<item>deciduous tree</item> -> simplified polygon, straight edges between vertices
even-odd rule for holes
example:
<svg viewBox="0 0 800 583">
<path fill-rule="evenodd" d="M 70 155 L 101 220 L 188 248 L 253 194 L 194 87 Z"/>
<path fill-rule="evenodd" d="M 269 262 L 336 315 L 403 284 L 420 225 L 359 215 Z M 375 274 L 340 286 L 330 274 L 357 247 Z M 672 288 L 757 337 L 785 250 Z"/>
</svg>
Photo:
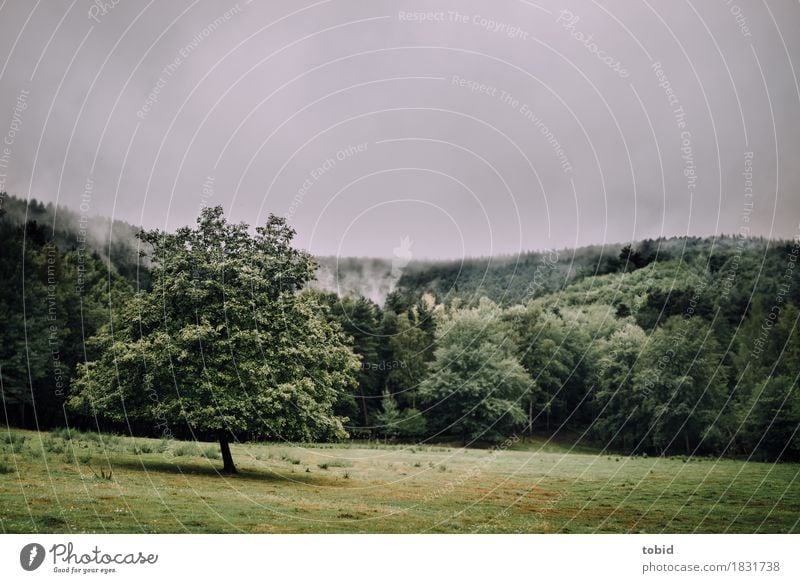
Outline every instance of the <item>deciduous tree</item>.
<svg viewBox="0 0 800 583">
<path fill-rule="evenodd" d="M 116 319 L 91 342 L 100 348 L 100 358 L 81 367 L 77 393 L 71 400 L 72 406 L 117 420 L 149 419 L 165 433 L 171 425 L 185 425 L 193 434 L 218 438 L 227 474 L 236 472 L 229 445 L 232 438 L 246 432 L 260 436 L 293 440 L 333 439 L 346 437 L 342 419 L 333 414 L 332 407 L 339 391 L 350 391 L 355 385 L 359 362 L 347 345 L 341 328 L 324 317 L 313 295 L 298 293 L 314 274 L 315 265 L 309 255 L 291 247 L 294 232 L 281 217 L 272 216 L 251 235 L 247 225 L 227 223 L 220 207 L 204 209 L 194 228 L 180 228 L 173 234 L 156 231 L 144 232 L 140 237 L 151 246 L 153 291 L 138 293 L 132 301 L 120 309 Z"/>
</svg>

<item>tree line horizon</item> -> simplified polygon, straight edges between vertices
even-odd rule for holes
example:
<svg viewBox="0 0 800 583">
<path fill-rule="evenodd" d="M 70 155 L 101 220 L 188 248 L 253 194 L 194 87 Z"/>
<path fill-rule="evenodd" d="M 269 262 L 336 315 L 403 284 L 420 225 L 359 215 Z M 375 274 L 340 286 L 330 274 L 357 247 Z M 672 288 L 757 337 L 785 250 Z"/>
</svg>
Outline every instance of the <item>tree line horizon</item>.
<svg viewBox="0 0 800 583">
<path fill-rule="evenodd" d="M 0 223 L 5 244 L 0 269 L 2 388 L 6 424 L 25 427 L 75 426 L 153 436 L 219 440 L 225 472 L 236 472 L 229 443 L 250 440 L 322 441 L 348 439 L 457 440 L 466 445 L 494 444 L 519 433 L 564 437 L 609 451 L 653 455 L 723 455 L 775 460 L 800 459 L 800 345 L 797 328 L 800 300 L 797 264 L 800 241 L 734 237 L 655 239 L 614 247 L 586 247 L 565 256 L 530 252 L 513 260 L 493 258 L 409 265 L 382 306 L 363 296 L 343 296 L 310 287 L 318 265 L 308 253 L 292 248 L 293 231 L 281 217 L 271 216 L 252 232 L 247 225 L 228 223 L 220 207 L 204 208 L 194 227 L 135 232 L 146 250 L 146 264 L 125 241 L 109 241 L 86 252 L 76 247 L 74 226 L 46 228 L 47 207 L 32 200 L 32 221 L 19 221 L 20 199 L 5 198 Z M 339 269 L 359 268 L 352 257 Z"/>
</svg>

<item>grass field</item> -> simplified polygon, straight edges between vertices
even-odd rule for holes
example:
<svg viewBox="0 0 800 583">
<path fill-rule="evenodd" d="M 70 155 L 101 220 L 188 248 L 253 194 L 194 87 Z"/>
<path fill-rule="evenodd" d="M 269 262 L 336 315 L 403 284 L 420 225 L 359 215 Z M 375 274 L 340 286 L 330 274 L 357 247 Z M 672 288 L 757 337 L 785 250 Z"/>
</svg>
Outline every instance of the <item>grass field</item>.
<svg viewBox="0 0 800 583">
<path fill-rule="evenodd" d="M 783 533 L 800 531 L 800 465 L 745 462 L 704 458 L 652 458 L 602 455 L 536 440 L 493 450 L 425 445 L 421 446 L 350 443 L 330 445 L 246 444 L 232 446 L 240 474 L 232 477 L 217 475 L 221 466 L 217 444 L 153 440 L 83 433 L 42 433 L 0 428 L 0 532 L 219 533 L 495 533 L 692 532 Z"/>
</svg>

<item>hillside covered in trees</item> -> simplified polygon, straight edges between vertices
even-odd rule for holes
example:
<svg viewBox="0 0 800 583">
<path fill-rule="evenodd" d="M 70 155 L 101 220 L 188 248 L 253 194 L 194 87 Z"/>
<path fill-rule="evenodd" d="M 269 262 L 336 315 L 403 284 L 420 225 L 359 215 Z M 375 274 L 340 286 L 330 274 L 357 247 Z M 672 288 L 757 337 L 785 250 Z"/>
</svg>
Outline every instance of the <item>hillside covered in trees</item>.
<svg viewBox="0 0 800 583">
<path fill-rule="evenodd" d="M 530 433 L 567 437 L 614 451 L 652 455 L 675 454 L 754 455 L 757 459 L 800 458 L 800 344 L 797 329 L 800 303 L 799 242 L 729 237 L 705 238 L 682 237 L 454 262 L 411 262 L 400 273 L 391 274 L 391 261 L 354 259 L 323 262 L 327 277 L 348 282 L 336 294 L 331 284 L 298 286 L 298 307 L 321 314 L 326 323 L 311 329 L 297 321 L 297 334 L 343 335 L 348 353 L 358 357 L 356 380 L 325 385 L 332 412 L 350 437 L 413 440 L 458 440 L 467 444 L 484 444 Z M 0 263 L 1 370 L 5 420 L 12 425 L 30 427 L 74 425 L 151 435 L 158 432 L 154 423 L 110 415 L 74 398 L 86 363 L 107 358 L 116 319 L 122 317 L 131 346 L 141 340 L 132 315 L 120 312 L 137 298 L 170 285 L 170 280 L 151 281 L 151 260 L 141 257 L 137 229 L 123 223 L 93 220 L 91 232 L 79 214 L 3 196 L 0 226 L 4 243 Z M 233 439 L 312 439 L 316 433 L 267 423 L 255 428 L 237 418 L 235 406 L 230 412 Z M 267 358 L 264 370 L 247 369 L 251 384 L 262 378 L 282 378 L 286 399 L 303 400 L 304 391 L 313 391 L 313 375 L 278 374 L 282 359 Z M 147 389 L 143 380 L 131 375 L 123 379 L 106 378 L 110 392 L 123 385 L 127 399 L 143 398 Z M 194 435 L 204 428 L 175 408 L 174 435 Z M 313 374 L 322 374 L 355 360 L 342 353 Z M 190 356 L 200 354 L 200 340 L 182 336 L 182 350 Z M 226 361 L 228 379 L 235 384 L 236 365 Z M 266 355 L 271 348 L 268 334 L 258 340 Z M 147 382 L 168 383 L 168 376 L 154 375 Z M 179 282 L 182 271 L 171 269 L 169 277 Z M 296 353 L 283 339 L 280 350 Z M 95 383 L 91 390 L 100 395 L 104 387 Z M 380 304 L 364 295 L 386 299 Z"/>
</svg>

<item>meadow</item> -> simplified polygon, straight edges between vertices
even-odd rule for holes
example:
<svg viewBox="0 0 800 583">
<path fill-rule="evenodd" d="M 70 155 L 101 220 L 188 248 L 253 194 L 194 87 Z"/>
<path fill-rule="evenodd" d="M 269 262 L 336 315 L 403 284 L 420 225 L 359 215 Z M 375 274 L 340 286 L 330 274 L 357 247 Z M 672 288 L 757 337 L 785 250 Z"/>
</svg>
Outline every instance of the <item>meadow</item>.
<svg viewBox="0 0 800 583">
<path fill-rule="evenodd" d="M 221 476 L 218 444 L 135 438 L 59 429 L 50 433 L 0 428 L 0 533 L 496 533 L 788 533 L 800 531 L 800 464 L 750 462 L 706 457 L 647 458 L 605 454 L 539 438 L 519 440 L 500 447 L 483 449 L 434 444 L 410 445 L 361 442 L 334 444 L 234 444 L 232 448 L 240 473 L 234 476 Z"/>
</svg>

